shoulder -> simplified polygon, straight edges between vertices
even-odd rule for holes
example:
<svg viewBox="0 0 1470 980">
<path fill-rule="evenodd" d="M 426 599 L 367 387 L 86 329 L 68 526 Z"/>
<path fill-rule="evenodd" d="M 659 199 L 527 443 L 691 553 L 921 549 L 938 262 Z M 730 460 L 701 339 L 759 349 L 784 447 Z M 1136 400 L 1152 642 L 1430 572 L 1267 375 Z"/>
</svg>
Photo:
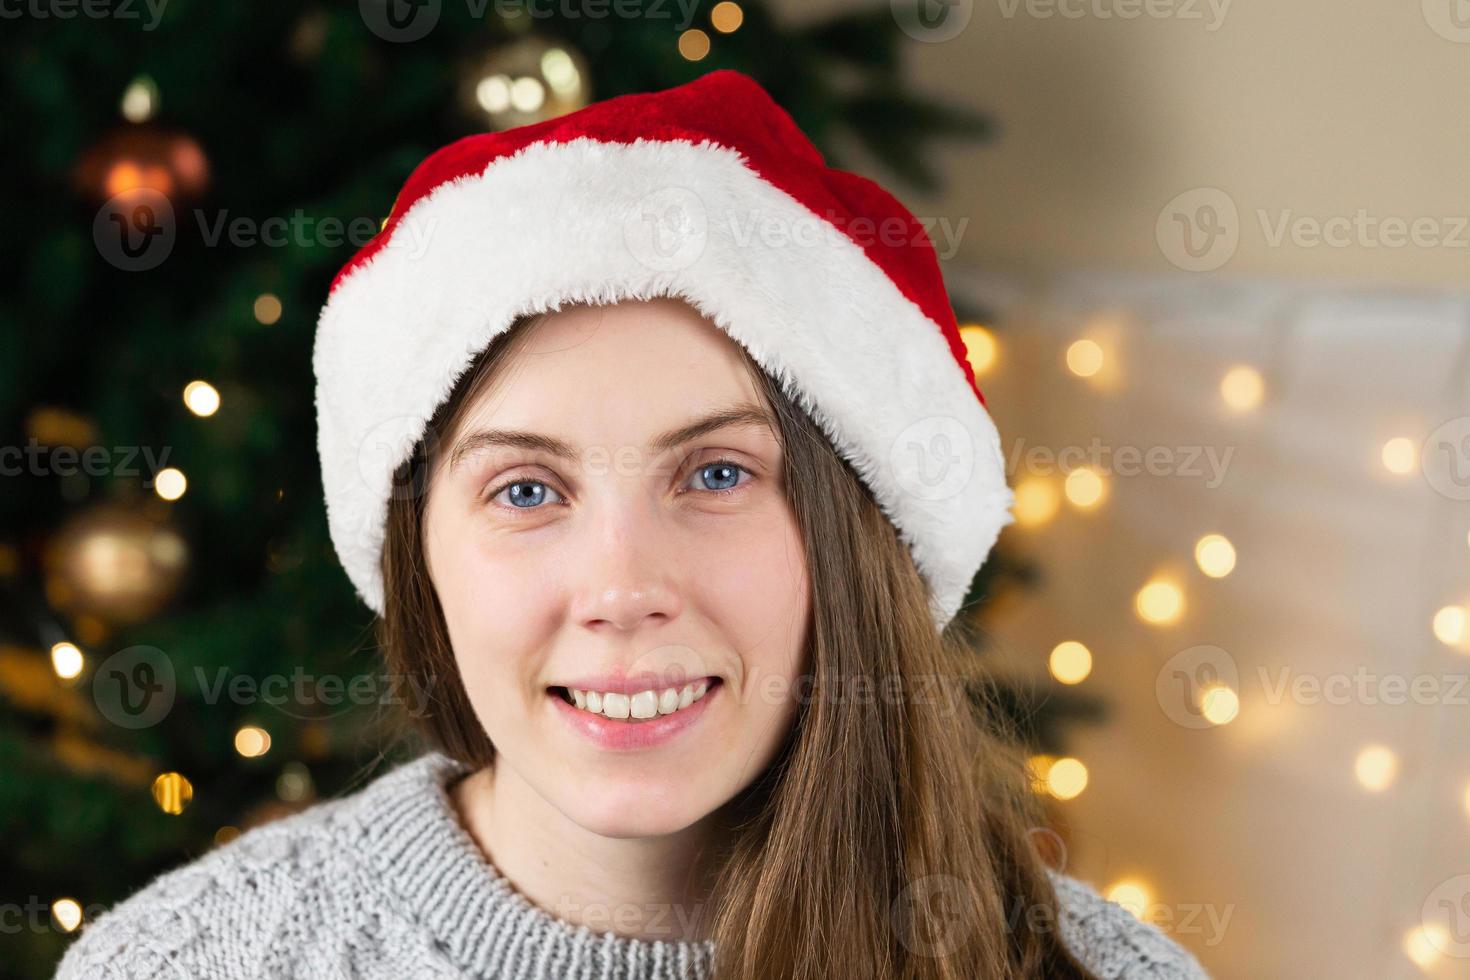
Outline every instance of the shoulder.
<svg viewBox="0 0 1470 980">
<path fill-rule="evenodd" d="M 394 778 L 392 772 L 352 795 L 319 803 L 304 811 L 245 832 L 236 839 L 158 877 L 87 924 L 65 952 L 55 980 L 195 980 L 205 976 L 222 980 L 273 975 L 273 962 L 289 965 L 296 949 L 323 939 L 323 931 L 350 928 L 350 923 L 326 919 L 329 907 L 333 918 L 354 904 L 333 901 L 333 892 L 351 886 L 360 811 L 379 785 Z"/>
<path fill-rule="evenodd" d="M 1069 949 L 1103 980 L 1210 980 L 1197 959 L 1154 925 L 1141 921 L 1122 906 L 1103 897 L 1088 884 L 1060 872 L 1048 871 L 1057 895 L 1062 936 Z"/>
</svg>

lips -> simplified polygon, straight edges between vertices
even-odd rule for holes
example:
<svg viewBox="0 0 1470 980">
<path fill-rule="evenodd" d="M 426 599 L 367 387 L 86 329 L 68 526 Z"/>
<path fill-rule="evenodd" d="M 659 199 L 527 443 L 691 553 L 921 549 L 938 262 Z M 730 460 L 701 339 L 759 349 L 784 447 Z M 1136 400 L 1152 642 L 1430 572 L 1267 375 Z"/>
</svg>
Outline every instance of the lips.
<svg viewBox="0 0 1470 980">
<path fill-rule="evenodd" d="M 547 699 L 552 710 L 566 721 L 572 730 L 602 749 L 620 751 L 648 749 L 660 746 L 695 727 L 711 708 L 711 704 L 719 699 L 724 685 L 714 677 L 701 698 L 690 700 L 687 706 L 676 707 L 671 712 L 655 714 L 643 719 L 632 718 L 632 702 L 637 693 L 631 697 L 618 692 L 607 692 L 611 697 L 628 697 L 629 718 L 613 718 L 602 712 L 597 713 L 576 705 L 571 693 L 559 686 L 548 689 Z M 585 699 L 599 692 L 582 692 Z"/>
</svg>

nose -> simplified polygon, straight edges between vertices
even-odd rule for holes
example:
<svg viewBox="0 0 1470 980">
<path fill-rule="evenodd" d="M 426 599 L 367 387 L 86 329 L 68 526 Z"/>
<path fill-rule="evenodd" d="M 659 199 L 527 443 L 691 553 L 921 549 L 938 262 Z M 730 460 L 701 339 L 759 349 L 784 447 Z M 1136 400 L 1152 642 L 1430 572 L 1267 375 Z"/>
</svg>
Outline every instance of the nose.
<svg viewBox="0 0 1470 980">
<path fill-rule="evenodd" d="M 572 612 L 576 622 L 588 630 L 629 632 L 675 620 L 684 608 L 677 549 L 670 530 L 661 526 L 655 507 L 643 502 L 620 501 L 599 506 L 597 515 L 588 515 L 587 533 L 573 560 L 578 568 L 567 570 L 576 580 Z"/>
</svg>

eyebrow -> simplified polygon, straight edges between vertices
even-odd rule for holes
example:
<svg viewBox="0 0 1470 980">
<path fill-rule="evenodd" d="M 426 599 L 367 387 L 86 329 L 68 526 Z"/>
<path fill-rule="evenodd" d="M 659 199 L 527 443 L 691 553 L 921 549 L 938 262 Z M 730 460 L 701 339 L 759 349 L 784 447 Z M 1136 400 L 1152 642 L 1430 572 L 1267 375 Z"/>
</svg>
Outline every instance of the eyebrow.
<svg viewBox="0 0 1470 980">
<path fill-rule="evenodd" d="M 654 454 L 659 454 L 725 428 L 759 426 L 775 432 L 775 421 L 765 409 L 749 404 L 740 404 L 713 412 L 662 434 L 653 440 L 648 447 Z M 476 431 L 465 436 L 455 446 L 449 458 L 448 468 L 451 472 L 466 455 L 484 448 L 505 447 L 543 453 L 574 462 L 581 458 L 578 450 L 561 440 L 535 432 L 491 429 Z"/>
</svg>

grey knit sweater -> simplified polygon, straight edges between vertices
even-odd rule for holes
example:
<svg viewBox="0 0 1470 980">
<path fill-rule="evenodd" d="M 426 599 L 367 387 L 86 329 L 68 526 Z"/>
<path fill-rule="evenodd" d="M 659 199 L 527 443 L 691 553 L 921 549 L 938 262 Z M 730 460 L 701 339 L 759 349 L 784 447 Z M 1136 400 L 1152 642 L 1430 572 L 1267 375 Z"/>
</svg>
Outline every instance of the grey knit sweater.
<svg viewBox="0 0 1470 980">
<path fill-rule="evenodd" d="M 490 865 L 460 822 L 445 785 L 465 768 L 433 752 L 381 776 L 355 793 L 252 830 L 154 881 L 83 928 L 60 964 L 57 980 L 233 980 L 237 978 L 311 978 L 315 980 L 434 978 L 496 978 L 500 980 L 669 980 L 710 978 L 713 942 L 645 941 L 591 932 L 532 904 Z M 1160 932 L 1073 878 L 1055 873 L 1065 942 L 1102 978 L 1193 980 L 1206 977 L 1196 960 Z"/>
</svg>

